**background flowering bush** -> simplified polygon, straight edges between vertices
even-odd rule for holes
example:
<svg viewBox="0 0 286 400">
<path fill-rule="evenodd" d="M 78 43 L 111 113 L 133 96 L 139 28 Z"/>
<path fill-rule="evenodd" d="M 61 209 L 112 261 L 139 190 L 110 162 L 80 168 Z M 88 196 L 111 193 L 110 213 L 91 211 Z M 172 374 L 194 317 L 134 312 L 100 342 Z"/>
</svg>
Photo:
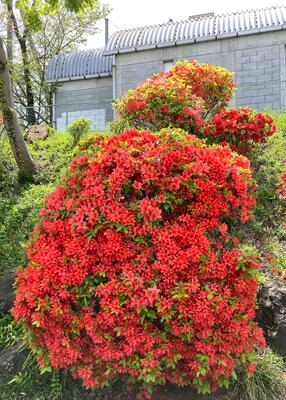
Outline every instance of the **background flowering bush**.
<svg viewBox="0 0 286 400">
<path fill-rule="evenodd" d="M 233 89 L 235 85 L 231 78 L 232 74 L 226 69 L 207 64 L 203 64 L 194 60 L 189 62 L 179 62 L 171 68 L 169 72 L 156 74 L 142 84 L 137 86 L 135 90 L 129 90 L 126 95 L 117 101 L 115 105 L 118 114 L 126 125 L 142 129 L 150 129 L 155 132 L 166 127 L 177 127 L 193 133 L 202 127 L 204 120 L 208 115 L 212 115 L 227 104 L 233 94 Z"/>
<path fill-rule="evenodd" d="M 255 314 L 256 275 L 260 265 L 250 249 L 238 247 L 238 240 L 230 234 L 227 224 L 235 220 L 247 221 L 255 202 L 251 194 L 254 188 L 248 159 L 234 153 L 227 147 L 216 146 L 208 147 L 199 139 L 180 130 L 163 130 L 158 134 L 130 129 L 117 136 L 97 140 L 93 147 L 98 151 L 73 160 L 66 177 L 53 193 L 49 195 L 41 212 L 42 220 L 35 230 L 27 249 L 30 261 L 26 269 L 18 272 L 17 297 L 13 313 L 16 319 L 24 321 L 31 346 L 35 349 L 39 364 L 44 368 L 68 368 L 74 377 L 80 377 L 86 387 L 103 387 L 119 374 L 125 375 L 128 383 L 141 383 L 147 398 L 153 386 L 168 381 L 179 384 L 193 383 L 202 394 L 226 385 L 234 378 L 236 365 L 243 364 L 253 371 L 253 347 L 265 344 L 261 331 L 252 320 Z"/>
<path fill-rule="evenodd" d="M 138 86 L 134 90 L 130 90 L 114 104 L 120 118 L 112 125 L 117 133 L 127 126 L 131 126 L 140 129 L 148 129 L 155 131 L 168 127 L 181 128 L 202 138 L 206 138 L 211 143 L 228 143 L 232 149 L 242 154 L 248 155 L 250 151 L 254 149 L 257 144 L 266 142 L 267 137 L 272 135 L 275 131 L 273 120 L 268 114 L 257 113 L 250 108 L 232 109 L 226 108 L 233 95 L 235 85 L 232 79 L 232 73 L 223 68 L 194 61 L 179 62 L 171 68 L 169 72 L 156 74 Z"/>
</svg>

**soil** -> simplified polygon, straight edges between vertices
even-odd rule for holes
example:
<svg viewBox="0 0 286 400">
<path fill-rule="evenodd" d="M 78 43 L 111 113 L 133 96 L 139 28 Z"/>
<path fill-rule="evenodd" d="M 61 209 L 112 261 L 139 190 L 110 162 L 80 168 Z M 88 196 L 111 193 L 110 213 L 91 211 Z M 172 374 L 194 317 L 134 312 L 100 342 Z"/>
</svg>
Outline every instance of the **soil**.
<svg viewBox="0 0 286 400">
<path fill-rule="evenodd" d="M 220 391 L 215 394 L 209 395 L 199 395 L 190 387 L 185 387 L 181 388 L 174 385 L 166 384 L 155 391 L 152 397 L 152 400 L 228 400 L 226 394 L 226 393 Z M 136 400 L 136 395 L 129 393 L 121 387 L 117 386 L 110 389 L 105 389 L 105 391 L 95 399 L 90 397 L 90 400 Z"/>
</svg>

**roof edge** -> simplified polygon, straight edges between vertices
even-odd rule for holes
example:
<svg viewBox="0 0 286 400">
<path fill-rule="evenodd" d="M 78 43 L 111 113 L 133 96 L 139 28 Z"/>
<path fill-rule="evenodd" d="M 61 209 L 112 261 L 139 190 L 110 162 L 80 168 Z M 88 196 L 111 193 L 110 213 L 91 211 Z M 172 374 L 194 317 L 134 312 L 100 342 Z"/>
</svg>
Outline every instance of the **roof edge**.
<svg viewBox="0 0 286 400">
<path fill-rule="evenodd" d="M 183 44 L 187 44 L 189 39 L 192 43 L 203 41 L 208 41 L 224 39 L 228 37 L 256 34 L 276 30 L 284 30 L 286 22 L 286 5 L 275 6 L 245 10 L 241 10 L 230 13 L 197 15 L 181 21 L 171 21 L 161 24 L 150 25 L 127 29 L 118 31 L 111 35 L 103 52 L 104 56 L 113 55 L 130 52 L 141 51 L 159 47 L 161 48 L 168 47 L 168 42 L 171 41 L 178 45 Z M 200 29 L 195 26 L 191 29 L 190 24 L 201 24 Z M 196 35 L 194 31 L 195 27 L 199 33 Z M 185 36 L 178 40 L 178 36 Z M 217 27 L 222 23 L 226 25 Z M 181 34 L 177 33 L 181 28 Z M 243 17 L 240 22 L 239 16 Z M 248 21 L 243 20 L 247 17 Z M 188 25 L 188 30 L 185 26 Z"/>
<path fill-rule="evenodd" d="M 65 82 L 72 81 L 76 81 L 87 80 L 96 78 L 107 77 L 112 77 L 112 72 L 108 73 L 102 73 L 90 75 L 80 76 L 70 77 L 55 79 L 50 79 L 45 82 L 49 83 Z"/>
</svg>

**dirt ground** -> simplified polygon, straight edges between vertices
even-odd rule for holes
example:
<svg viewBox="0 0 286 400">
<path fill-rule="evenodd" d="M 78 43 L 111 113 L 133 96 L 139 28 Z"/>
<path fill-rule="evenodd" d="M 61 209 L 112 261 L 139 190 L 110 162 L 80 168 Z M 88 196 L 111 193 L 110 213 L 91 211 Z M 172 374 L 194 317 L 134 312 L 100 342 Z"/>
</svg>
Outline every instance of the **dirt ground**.
<svg viewBox="0 0 286 400">
<path fill-rule="evenodd" d="M 155 391 L 153 395 L 152 400 L 227 400 L 227 395 L 223 392 L 218 392 L 215 394 L 202 396 L 197 394 L 192 388 L 188 387 L 180 388 L 174 385 L 169 385 L 169 384 L 162 387 Z M 116 389 L 114 386 L 114 388 L 106 390 L 104 394 L 97 399 L 99 400 L 136 400 L 136 396 L 125 391 L 121 388 Z"/>
</svg>

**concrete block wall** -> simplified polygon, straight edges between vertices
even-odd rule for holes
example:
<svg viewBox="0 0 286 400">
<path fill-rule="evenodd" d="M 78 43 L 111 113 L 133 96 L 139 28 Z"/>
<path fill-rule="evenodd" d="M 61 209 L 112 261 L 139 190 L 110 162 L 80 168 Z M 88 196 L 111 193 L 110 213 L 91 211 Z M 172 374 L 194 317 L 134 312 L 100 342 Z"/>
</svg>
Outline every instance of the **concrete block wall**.
<svg viewBox="0 0 286 400">
<path fill-rule="evenodd" d="M 56 88 L 54 103 L 54 119 L 58 130 L 64 130 L 68 124 L 79 117 L 92 118 L 94 129 L 106 129 L 106 124 L 113 119 L 113 112 L 111 104 L 113 100 L 112 87 L 112 76 L 109 77 L 104 77 L 69 81 L 59 82 L 59 86 Z"/>
<path fill-rule="evenodd" d="M 281 77 L 281 70 L 283 67 L 280 62 L 280 52 L 285 52 L 285 47 L 278 44 L 274 44 L 271 46 L 267 45 L 267 46 L 248 49 L 236 50 L 236 81 L 238 88 L 236 97 L 239 105 L 246 106 L 248 105 L 257 109 L 282 109 L 281 89 L 282 90 L 281 86 L 283 83 Z"/>
<path fill-rule="evenodd" d="M 246 35 L 218 40 L 206 41 L 183 45 L 118 54 L 115 60 L 115 98 L 121 97 L 123 93 L 132 88 L 153 74 L 163 70 L 165 61 L 174 60 L 196 59 L 203 62 L 216 64 L 227 68 L 234 73 L 234 79 L 237 84 L 236 96 L 230 105 L 237 107 L 242 106 L 249 106 L 258 110 L 269 109 L 286 109 L 286 87 L 285 83 L 286 65 L 285 59 L 286 31 L 281 30 L 255 34 Z"/>
</svg>

